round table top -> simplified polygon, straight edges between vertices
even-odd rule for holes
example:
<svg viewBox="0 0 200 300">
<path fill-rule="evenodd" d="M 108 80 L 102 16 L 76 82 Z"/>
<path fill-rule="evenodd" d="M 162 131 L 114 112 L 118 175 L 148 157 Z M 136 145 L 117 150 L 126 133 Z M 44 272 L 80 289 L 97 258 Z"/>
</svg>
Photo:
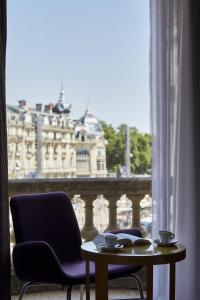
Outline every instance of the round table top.
<svg viewBox="0 0 200 300">
<path fill-rule="evenodd" d="M 153 241 L 151 245 L 125 247 L 116 251 L 112 252 L 99 252 L 96 247 L 92 241 L 82 244 L 81 248 L 82 252 L 82 255 L 85 259 L 97 262 L 100 261 L 108 264 L 136 264 L 143 265 L 154 264 L 152 265 L 160 264 L 164 264 L 176 262 L 183 260 L 186 256 L 186 248 L 178 242 L 176 246 L 168 246 L 166 247 L 162 246 L 158 246 Z"/>
</svg>

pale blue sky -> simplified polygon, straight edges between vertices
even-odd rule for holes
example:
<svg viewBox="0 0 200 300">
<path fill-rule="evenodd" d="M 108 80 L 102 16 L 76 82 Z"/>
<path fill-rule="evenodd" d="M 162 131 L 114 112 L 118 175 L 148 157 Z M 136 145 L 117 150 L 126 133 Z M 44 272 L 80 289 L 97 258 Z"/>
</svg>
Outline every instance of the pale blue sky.
<svg viewBox="0 0 200 300">
<path fill-rule="evenodd" d="M 149 130 L 149 0 L 143 0 L 17 0 L 8 0 L 8 32 L 7 55 L 7 103 L 16 104 L 18 100 L 25 99 L 32 106 L 40 102 L 46 104 L 51 102 L 55 103 L 59 96 L 62 76 L 66 98 L 72 105 L 72 118 L 79 118 L 84 112 L 87 106 L 89 89 L 89 104 L 92 111 L 98 118 L 116 126 L 126 122 L 129 126 L 136 126 L 139 130 L 145 132 Z"/>
</svg>

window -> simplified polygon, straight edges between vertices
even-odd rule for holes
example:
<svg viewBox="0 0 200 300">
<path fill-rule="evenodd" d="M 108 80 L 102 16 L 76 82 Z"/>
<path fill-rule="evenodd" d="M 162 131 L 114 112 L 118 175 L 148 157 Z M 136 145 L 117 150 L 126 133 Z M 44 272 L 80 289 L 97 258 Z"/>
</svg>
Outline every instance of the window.
<svg viewBox="0 0 200 300">
<path fill-rule="evenodd" d="M 104 155 L 104 151 L 103 148 L 98 148 L 97 147 L 96 152 L 97 157 L 100 157 Z"/>
<path fill-rule="evenodd" d="M 101 161 L 97 161 L 97 169 L 98 171 L 101 170 Z"/>
<path fill-rule="evenodd" d="M 117 176 L 117 170 L 128 164 L 125 159 L 125 124 L 130 125 L 130 150 L 126 157 L 130 157 L 131 175 L 140 174 L 146 175 L 151 172 L 151 165 L 150 140 L 142 133 L 149 132 L 149 90 L 148 86 L 149 62 L 149 0 L 105 1 L 61 1 L 60 6 L 54 1 L 22 1 L 19 7 L 18 0 L 8 0 L 7 98 L 12 102 L 7 104 L 9 118 L 8 137 L 14 136 L 19 138 L 30 136 L 34 140 L 33 150 L 35 147 L 34 157 L 35 165 L 40 165 L 37 161 L 37 151 L 40 152 L 39 147 L 44 147 L 45 138 L 52 141 L 52 153 L 55 143 L 61 149 L 63 143 L 67 143 L 68 153 L 72 147 L 75 154 L 80 144 L 88 149 L 88 153 L 85 157 L 91 157 L 92 170 L 90 175 L 95 177 L 93 170 L 105 170 L 105 176 Z M 64 79 L 59 82 L 60 72 L 56 66 L 62 66 Z M 97 167 L 97 161 L 107 157 L 103 164 L 99 162 Z M 28 61 L 29 67 L 25 76 L 24 71 Z M 91 91 L 86 92 L 88 83 L 91 85 Z M 36 126 L 37 119 L 41 117 L 42 122 Z M 41 125 L 41 139 L 37 138 Z M 18 70 L 17 76 L 13 75 L 13 69 Z M 16 99 L 25 99 L 20 101 L 20 109 Z M 76 168 L 76 156 L 74 156 L 74 168 Z M 13 139 L 11 143 L 15 144 L 19 142 Z M 78 123 L 79 131 L 74 129 Z M 54 110 L 60 106 L 62 110 Z M 74 16 L 79 19 L 76 23 Z M 36 131 L 32 136 L 31 130 Z M 52 15 L 55 21 L 52 24 Z M 103 127 L 102 120 L 106 123 Z"/>
<path fill-rule="evenodd" d="M 89 153 L 88 150 L 78 150 L 77 152 L 77 156 L 80 157 L 85 158 L 89 157 Z"/>
<path fill-rule="evenodd" d="M 104 168 L 104 161 L 98 160 L 97 161 L 97 170 L 100 171 L 102 170 L 103 172 Z"/>
</svg>

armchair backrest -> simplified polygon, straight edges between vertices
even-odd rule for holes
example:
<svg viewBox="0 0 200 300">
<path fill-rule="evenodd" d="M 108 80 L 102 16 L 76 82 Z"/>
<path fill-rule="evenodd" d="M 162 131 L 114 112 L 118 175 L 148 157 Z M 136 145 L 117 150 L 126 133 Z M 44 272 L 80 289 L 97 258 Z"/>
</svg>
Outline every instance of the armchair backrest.
<svg viewBox="0 0 200 300">
<path fill-rule="evenodd" d="M 76 259 L 80 256 L 81 236 L 76 217 L 70 200 L 67 194 L 62 192 L 52 192 L 48 193 L 26 194 L 13 196 L 10 201 L 11 210 L 15 235 L 16 243 L 21 243 L 29 241 L 45 241 L 52 247 L 58 257 L 62 261 Z"/>
</svg>

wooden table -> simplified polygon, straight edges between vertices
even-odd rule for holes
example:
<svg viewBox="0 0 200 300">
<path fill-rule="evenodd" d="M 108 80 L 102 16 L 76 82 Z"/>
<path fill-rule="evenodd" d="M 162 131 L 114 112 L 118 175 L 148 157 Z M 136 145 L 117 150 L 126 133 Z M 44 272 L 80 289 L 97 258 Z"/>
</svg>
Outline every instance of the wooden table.
<svg viewBox="0 0 200 300">
<path fill-rule="evenodd" d="M 161 264 L 170 264 L 169 291 L 169 300 L 175 300 L 175 266 L 176 262 L 183 260 L 186 256 L 186 250 L 184 246 L 178 243 L 177 246 L 169 247 L 158 246 L 154 243 L 150 246 L 143 246 L 127 247 L 117 251 L 118 252 L 98 252 L 93 242 L 88 242 L 81 245 L 82 252 L 82 256 L 86 259 L 86 299 L 89 300 L 90 298 L 89 283 L 89 261 L 94 261 L 96 270 L 96 300 L 108 300 L 108 275 L 107 270 L 108 264 L 117 264 L 140 265 L 147 266 L 147 300 L 153 300 L 153 266 Z"/>
</svg>

